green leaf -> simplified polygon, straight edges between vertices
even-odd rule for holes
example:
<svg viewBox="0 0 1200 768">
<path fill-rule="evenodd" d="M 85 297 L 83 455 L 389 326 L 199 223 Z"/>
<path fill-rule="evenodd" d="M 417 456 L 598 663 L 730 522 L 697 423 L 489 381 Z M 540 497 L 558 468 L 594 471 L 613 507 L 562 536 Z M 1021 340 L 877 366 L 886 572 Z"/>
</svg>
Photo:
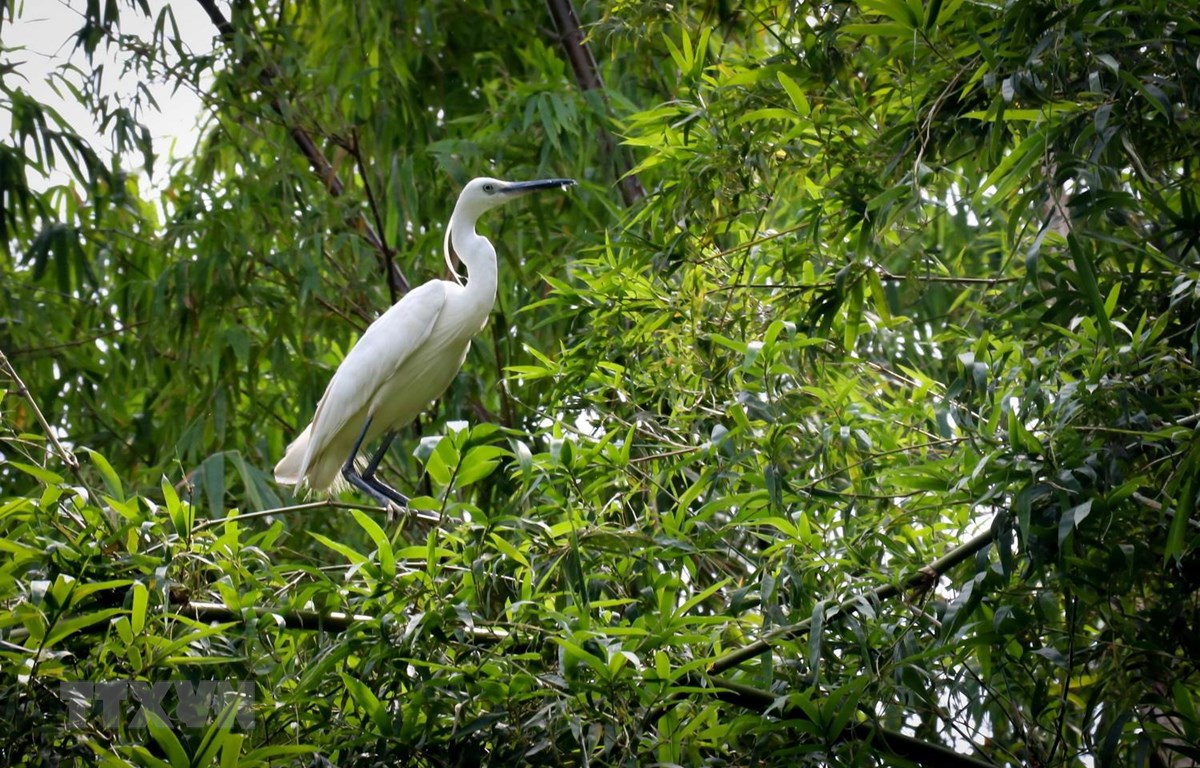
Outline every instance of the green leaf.
<svg viewBox="0 0 1200 768">
<path fill-rule="evenodd" d="M 748 111 L 734 120 L 733 125 L 738 126 L 750 123 L 755 123 L 770 120 L 783 120 L 791 122 L 797 118 L 793 112 L 779 108 L 762 108 Z"/>
<path fill-rule="evenodd" d="M 1198 712 L 1186 685 L 1181 680 L 1175 680 L 1172 685 L 1172 690 L 1174 701 L 1175 709 L 1183 715 L 1189 721 L 1194 724 L 1200 724 L 1200 716 Z"/>
<path fill-rule="evenodd" d="M 610 673 L 604 660 L 589 652 L 579 645 L 564 637 L 552 636 L 549 640 L 564 649 L 569 660 L 576 662 L 582 662 L 592 669 L 603 679 L 608 679 Z"/>
<path fill-rule="evenodd" d="M 347 558 L 352 564 L 359 565 L 369 562 L 367 557 L 348 546 L 311 531 L 307 531 L 308 535 L 327 547 Z"/>
<path fill-rule="evenodd" d="M 131 629 L 134 635 L 141 635 L 145 629 L 149 594 L 145 584 L 137 582 L 132 585 L 132 604 L 130 614 Z"/>
<path fill-rule="evenodd" d="M 444 436 L 438 441 L 425 466 L 426 471 L 434 482 L 441 487 L 446 487 L 450 485 L 452 476 L 451 468 L 457 464 L 458 458 L 458 452 L 454 446 L 453 441 Z"/>
<path fill-rule="evenodd" d="M 224 498 L 226 489 L 225 482 L 225 452 L 219 452 L 208 457 L 200 466 L 200 472 L 204 494 L 208 501 L 210 519 L 218 519 L 225 517 Z"/>
<path fill-rule="evenodd" d="M 501 536 L 494 532 L 489 534 L 489 536 L 493 543 L 503 554 L 527 568 L 530 567 L 529 560 L 515 547 Z"/>
<path fill-rule="evenodd" d="M 511 455 L 508 451 L 501 447 L 489 445 L 471 447 L 463 458 L 454 481 L 457 488 L 464 488 L 491 475 L 499 464 L 498 457 Z"/>
<path fill-rule="evenodd" d="M 861 281 L 855 281 L 848 287 L 843 334 L 843 341 L 844 347 L 847 352 L 854 350 L 858 337 L 863 317 L 863 286 Z"/>
<path fill-rule="evenodd" d="M 1034 165 L 1043 160 L 1047 139 L 1046 129 L 1040 129 L 1033 132 L 1012 149 L 987 177 L 975 193 L 973 204 L 977 209 L 983 206 L 983 193 L 990 187 L 996 187 L 992 198 L 997 204 L 1006 203 L 1013 191 L 1028 181 L 1030 172 Z"/>
<path fill-rule="evenodd" d="M 145 725 L 151 736 L 165 755 L 173 768 L 191 768 L 191 762 L 181 743 L 168 724 L 161 719 L 154 711 L 148 708 L 142 708 L 141 713 L 145 718 Z"/>
<path fill-rule="evenodd" d="M 232 461 L 242 480 L 247 495 L 251 502 L 250 506 L 257 511 L 276 508 L 280 506 L 280 499 L 268 485 L 266 477 L 262 471 L 250 465 L 239 451 L 226 451 L 225 455 Z"/>
<path fill-rule="evenodd" d="M 811 108 L 807 99 L 801 88 L 787 75 L 780 71 L 777 76 L 780 83 L 789 96 L 796 111 L 801 117 L 808 117 L 811 112 Z"/>
<path fill-rule="evenodd" d="M 723 579 L 709 586 L 682 604 L 674 613 L 675 619 L 684 619 L 691 610 L 705 601 L 709 599 L 712 595 L 721 590 L 729 583 L 730 579 Z"/>
<path fill-rule="evenodd" d="M 1195 512 L 1196 480 L 1193 473 L 1182 485 L 1176 500 L 1174 514 L 1171 520 L 1164 553 L 1164 559 L 1180 558 L 1184 554 L 1185 537 L 1189 524 Z M 1197 462 L 1186 462 L 1193 465 Z"/>
<path fill-rule="evenodd" d="M 866 675 L 858 675 L 847 684 L 838 689 L 830 698 L 830 705 L 836 708 L 827 731 L 827 738 L 835 740 L 840 738 L 857 711 L 860 699 L 871 678 Z"/>
<path fill-rule="evenodd" d="M 231 732 L 238 712 L 245 703 L 235 696 L 224 704 L 217 716 L 206 726 L 203 737 L 195 750 L 195 756 L 191 763 L 196 766 L 207 766 L 213 763 L 219 752 L 221 753 L 219 765 L 223 765 L 234 758 L 239 754 L 244 735 Z"/>
<path fill-rule="evenodd" d="M 691 64 L 687 57 L 690 53 L 686 45 L 683 50 L 676 46 L 672 40 L 664 33 L 663 40 L 673 60 L 681 73 L 685 73 L 691 70 Z M 684 50 L 688 51 L 686 56 Z"/>
<path fill-rule="evenodd" d="M 101 475 L 108 493 L 118 502 L 122 502 L 126 499 L 121 481 L 119 477 L 109 462 L 99 453 L 89 448 L 85 448 Z"/>
<path fill-rule="evenodd" d="M 808 631 L 809 642 L 808 655 L 809 668 L 812 674 L 814 683 L 819 682 L 821 678 L 821 659 L 822 643 L 824 635 L 824 628 L 826 601 L 822 600 L 815 604 L 810 616 L 810 623 Z"/>
<path fill-rule="evenodd" d="M 221 750 L 220 759 L 218 764 L 219 768 L 238 768 L 243 746 L 247 736 L 241 733 L 223 732 L 219 742 Z"/>
<path fill-rule="evenodd" d="M 365 513 L 356 509 L 350 512 L 360 526 L 371 538 L 377 549 L 382 577 L 392 578 L 396 576 L 396 565 L 391 542 L 381 526 Z"/>
<path fill-rule="evenodd" d="M 8 465 L 25 473 L 44 483 L 51 484 L 60 484 L 64 482 L 63 478 L 59 475 L 41 467 L 11 460 L 6 462 Z"/>
<path fill-rule="evenodd" d="M 168 516 L 177 533 L 183 536 L 190 536 L 194 521 L 194 511 L 191 505 L 181 501 L 173 486 L 164 475 L 161 482 L 161 487 Z"/>
<path fill-rule="evenodd" d="M 909 5 L 901 0 L 859 0 L 858 4 L 864 11 L 887 16 L 910 30 L 915 30 L 919 25 L 919 19 Z"/>
<path fill-rule="evenodd" d="M 379 699 L 360 679 L 341 672 L 340 676 L 344 685 L 357 706 L 366 712 L 368 719 L 375 727 L 375 735 L 386 736 L 392 733 L 392 721 Z"/>
<path fill-rule="evenodd" d="M 58 621 L 50 630 L 43 643 L 44 648 L 50 648 L 56 646 L 64 640 L 89 627 L 108 620 L 113 616 L 123 613 L 123 609 L 113 608 L 82 614 Z"/>
<path fill-rule="evenodd" d="M 1067 236 L 1068 243 L 1081 288 L 1091 307 L 1096 321 L 1101 330 L 1106 344 L 1112 349 L 1116 346 L 1112 327 L 1097 280 L 1095 267 L 1090 257 L 1084 250 L 1078 239 L 1072 233 Z"/>
<path fill-rule="evenodd" d="M 1088 500 L 1065 511 L 1060 517 L 1058 529 L 1058 543 L 1060 547 L 1064 544 L 1067 538 L 1086 518 L 1091 513 L 1092 499 Z"/>
</svg>

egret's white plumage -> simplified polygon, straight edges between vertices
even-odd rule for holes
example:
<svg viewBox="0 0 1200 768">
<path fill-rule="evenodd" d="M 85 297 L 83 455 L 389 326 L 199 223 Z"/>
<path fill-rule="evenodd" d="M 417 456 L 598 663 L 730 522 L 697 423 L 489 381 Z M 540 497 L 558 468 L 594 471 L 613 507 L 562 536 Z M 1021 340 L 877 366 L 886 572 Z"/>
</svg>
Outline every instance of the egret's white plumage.
<svg viewBox="0 0 1200 768">
<path fill-rule="evenodd" d="M 575 182 L 564 179 L 514 183 L 479 177 L 464 186 L 448 224 L 446 239 L 447 259 L 450 244 L 468 271 L 467 283 L 433 280 L 409 292 L 370 326 L 337 369 L 317 407 L 315 417 L 292 444 L 274 470 L 277 482 L 322 492 L 335 485 L 341 472 L 347 480 L 386 504 L 387 499 L 402 503 L 403 496 L 372 477 L 387 442 L 362 475 L 354 473 L 353 459 L 358 447 L 379 439 L 410 422 L 448 387 L 465 359 L 472 337 L 484 326 L 494 302 L 497 282 L 496 252 L 488 239 L 476 233 L 474 224 L 482 213 L 532 190 L 567 187 Z"/>
</svg>

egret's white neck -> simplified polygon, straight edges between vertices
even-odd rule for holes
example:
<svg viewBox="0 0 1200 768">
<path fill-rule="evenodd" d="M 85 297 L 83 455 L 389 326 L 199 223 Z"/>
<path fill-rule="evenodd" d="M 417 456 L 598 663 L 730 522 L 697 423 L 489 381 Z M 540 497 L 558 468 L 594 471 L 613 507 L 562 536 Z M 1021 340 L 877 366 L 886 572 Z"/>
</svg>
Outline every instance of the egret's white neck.
<svg viewBox="0 0 1200 768">
<path fill-rule="evenodd" d="M 455 252 L 468 271 L 467 294 L 476 300 L 486 314 L 494 304 L 497 284 L 497 267 L 495 251 L 489 240 L 475 231 L 478 213 L 465 212 L 456 206 L 448 224 L 447 245 L 452 243 Z"/>
</svg>

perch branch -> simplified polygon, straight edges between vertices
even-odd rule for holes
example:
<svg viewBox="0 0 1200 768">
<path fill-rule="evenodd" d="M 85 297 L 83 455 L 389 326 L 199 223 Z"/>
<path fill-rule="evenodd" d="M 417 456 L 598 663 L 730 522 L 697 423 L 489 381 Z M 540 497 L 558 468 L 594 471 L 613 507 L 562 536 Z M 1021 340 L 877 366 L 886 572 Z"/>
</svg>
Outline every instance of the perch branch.
<svg viewBox="0 0 1200 768">
<path fill-rule="evenodd" d="M 250 512 L 241 513 L 235 516 L 208 519 L 198 522 L 192 529 L 193 533 L 228 523 L 236 523 L 262 517 L 266 517 L 307 510 L 324 508 L 365 510 L 387 513 L 387 509 L 382 507 L 368 506 L 338 502 L 327 500 L 322 500 Z M 424 511 L 411 509 L 404 513 L 406 517 L 416 518 L 426 522 L 439 523 L 443 521 L 440 517 Z"/>
</svg>

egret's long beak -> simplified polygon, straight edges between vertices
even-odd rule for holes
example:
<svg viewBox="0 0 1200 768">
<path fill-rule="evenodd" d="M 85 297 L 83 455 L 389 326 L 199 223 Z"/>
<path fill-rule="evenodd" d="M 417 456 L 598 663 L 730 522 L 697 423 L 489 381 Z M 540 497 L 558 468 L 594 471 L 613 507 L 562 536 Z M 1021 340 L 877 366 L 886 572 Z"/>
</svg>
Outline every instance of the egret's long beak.
<svg viewBox="0 0 1200 768">
<path fill-rule="evenodd" d="M 576 181 L 572 179 L 546 179 L 521 182 L 514 182 L 506 184 L 502 190 L 506 194 L 512 194 L 516 195 L 541 190 L 566 188 L 575 185 Z"/>
</svg>

